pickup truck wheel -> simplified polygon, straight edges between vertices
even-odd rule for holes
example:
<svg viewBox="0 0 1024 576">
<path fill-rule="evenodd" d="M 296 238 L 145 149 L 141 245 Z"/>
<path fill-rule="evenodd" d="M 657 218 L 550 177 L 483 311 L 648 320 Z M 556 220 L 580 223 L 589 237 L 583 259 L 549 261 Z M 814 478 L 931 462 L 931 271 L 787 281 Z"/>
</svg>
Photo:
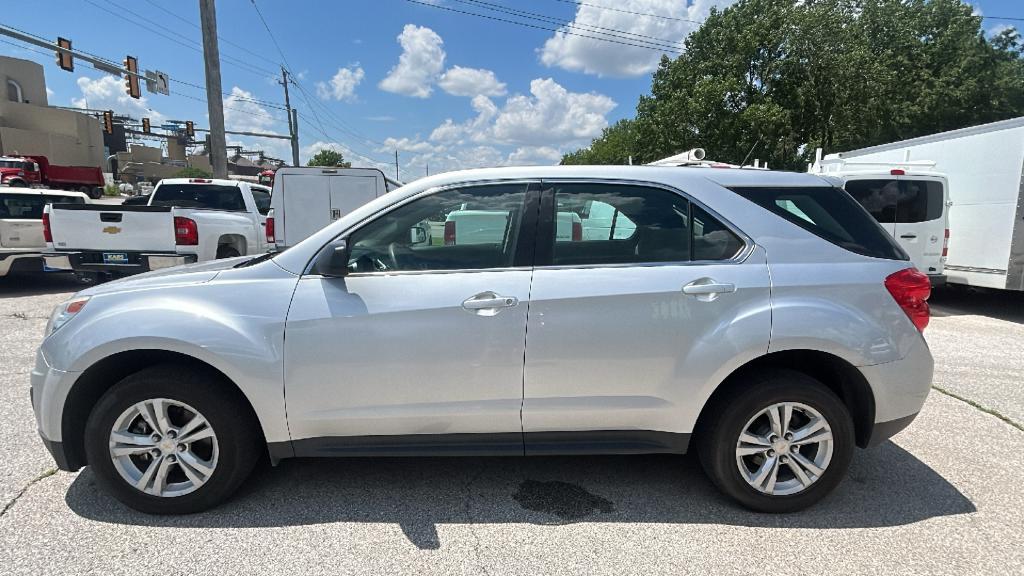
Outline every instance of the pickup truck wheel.
<svg viewBox="0 0 1024 576">
<path fill-rule="evenodd" d="M 812 505 L 830 493 L 844 477 L 852 456 L 855 441 L 852 419 L 844 403 L 823 384 L 805 374 L 791 370 L 774 370 L 750 378 L 741 391 L 711 407 L 717 418 L 698 431 L 698 452 L 705 471 L 720 490 L 746 507 L 761 512 L 780 513 L 797 511 Z"/>
<path fill-rule="evenodd" d="M 248 476 L 259 457 L 260 443 L 257 425 L 247 411 L 239 409 L 237 397 L 212 375 L 180 365 L 166 364 L 146 369 L 127 377 L 104 394 L 91 413 L 86 425 L 85 442 L 87 460 L 100 486 L 129 507 L 151 514 L 186 514 L 208 509 L 226 500 Z"/>
<path fill-rule="evenodd" d="M 218 247 L 216 255 L 216 259 L 220 259 L 236 257 L 240 256 L 240 253 L 233 247 L 229 245 L 222 245 Z"/>
</svg>

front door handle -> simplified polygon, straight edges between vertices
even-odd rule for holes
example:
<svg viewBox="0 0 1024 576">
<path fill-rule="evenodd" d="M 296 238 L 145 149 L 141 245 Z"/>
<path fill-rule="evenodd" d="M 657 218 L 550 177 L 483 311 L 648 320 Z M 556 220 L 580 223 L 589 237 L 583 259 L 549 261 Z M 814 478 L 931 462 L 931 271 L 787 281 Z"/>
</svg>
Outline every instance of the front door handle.
<svg viewBox="0 0 1024 576">
<path fill-rule="evenodd" d="M 702 278 L 686 284 L 682 289 L 682 292 L 687 295 L 691 295 L 702 301 L 712 301 L 716 299 L 719 294 L 736 292 L 736 288 L 735 284 L 729 283 L 721 283 L 711 278 Z"/>
<path fill-rule="evenodd" d="M 475 295 L 463 301 L 462 307 L 479 315 L 488 316 L 496 315 L 502 309 L 516 306 L 519 302 L 518 298 L 511 296 L 502 296 L 491 291 L 487 291 Z"/>
</svg>

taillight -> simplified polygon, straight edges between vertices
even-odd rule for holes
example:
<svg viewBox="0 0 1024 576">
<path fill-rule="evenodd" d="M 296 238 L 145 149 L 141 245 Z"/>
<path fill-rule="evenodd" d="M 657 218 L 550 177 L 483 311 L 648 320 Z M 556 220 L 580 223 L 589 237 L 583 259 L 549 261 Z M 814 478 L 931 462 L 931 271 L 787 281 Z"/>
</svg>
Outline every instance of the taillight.
<svg viewBox="0 0 1024 576">
<path fill-rule="evenodd" d="M 49 213 L 44 212 L 42 216 L 43 232 L 45 242 L 49 243 L 53 243 L 52 233 L 50 223 L 50 217 Z"/>
<path fill-rule="evenodd" d="M 197 224 L 194 220 L 184 217 L 174 217 L 175 241 L 176 245 L 198 245 L 199 239 Z"/>
<path fill-rule="evenodd" d="M 884 282 L 885 286 L 897 303 L 910 319 L 919 331 L 923 332 L 929 323 L 930 311 L 927 301 L 931 291 L 931 284 L 929 278 L 915 268 L 908 268 L 889 275 Z"/>
<path fill-rule="evenodd" d="M 571 237 L 571 241 L 582 241 L 583 231 L 582 222 L 572 222 Z"/>
<path fill-rule="evenodd" d="M 446 221 L 444 228 L 444 245 L 456 245 L 456 221 Z"/>
<path fill-rule="evenodd" d="M 950 232 L 948 228 L 946 228 L 944 234 L 943 246 L 941 256 L 944 258 L 948 256 L 948 245 L 950 236 Z"/>
<path fill-rule="evenodd" d="M 265 229 L 266 239 L 267 243 L 276 243 L 275 234 L 275 221 L 274 217 L 267 217 L 265 224 Z"/>
</svg>

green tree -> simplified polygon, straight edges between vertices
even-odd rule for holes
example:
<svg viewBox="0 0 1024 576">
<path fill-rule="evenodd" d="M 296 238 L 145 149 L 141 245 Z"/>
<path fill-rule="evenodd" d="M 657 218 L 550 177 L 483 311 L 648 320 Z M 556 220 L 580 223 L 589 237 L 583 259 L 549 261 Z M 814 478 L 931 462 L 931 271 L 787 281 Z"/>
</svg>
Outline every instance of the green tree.
<svg viewBox="0 0 1024 576">
<path fill-rule="evenodd" d="M 212 178 L 212 173 L 196 167 L 187 167 L 180 170 L 172 175 L 173 178 Z"/>
<path fill-rule="evenodd" d="M 351 167 L 351 163 L 344 160 L 342 153 L 329 149 L 322 149 L 309 159 L 306 166 L 315 166 L 338 167 L 348 168 Z"/>
<path fill-rule="evenodd" d="M 647 162 L 700 146 L 714 159 L 740 164 L 758 158 L 777 168 L 803 169 L 818 146 L 831 153 L 1024 115 L 1024 60 L 1020 36 L 1012 29 L 988 39 L 971 7 L 961 0 L 741 0 L 723 11 L 713 10 L 703 25 L 686 39 L 684 53 L 674 60 L 664 57 L 653 77 L 650 94 L 639 98 L 636 119 L 610 127 L 586 149 L 567 154 L 562 162 L 621 163 L 625 149 L 638 162 Z"/>
</svg>

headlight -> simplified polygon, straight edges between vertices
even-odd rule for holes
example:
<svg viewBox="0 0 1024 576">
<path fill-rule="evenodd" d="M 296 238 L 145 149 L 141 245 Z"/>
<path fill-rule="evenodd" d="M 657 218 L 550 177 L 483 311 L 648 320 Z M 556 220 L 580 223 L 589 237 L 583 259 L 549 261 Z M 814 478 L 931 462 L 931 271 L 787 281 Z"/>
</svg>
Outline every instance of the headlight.
<svg viewBox="0 0 1024 576">
<path fill-rule="evenodd" d="M 84 308 L 90 297 L 85 296 L 74 298 L 59 305 L 53 311 L 46 327 L 45 336 L 48 336 L 57 330 L 73 318 Z"/>
</svg>

